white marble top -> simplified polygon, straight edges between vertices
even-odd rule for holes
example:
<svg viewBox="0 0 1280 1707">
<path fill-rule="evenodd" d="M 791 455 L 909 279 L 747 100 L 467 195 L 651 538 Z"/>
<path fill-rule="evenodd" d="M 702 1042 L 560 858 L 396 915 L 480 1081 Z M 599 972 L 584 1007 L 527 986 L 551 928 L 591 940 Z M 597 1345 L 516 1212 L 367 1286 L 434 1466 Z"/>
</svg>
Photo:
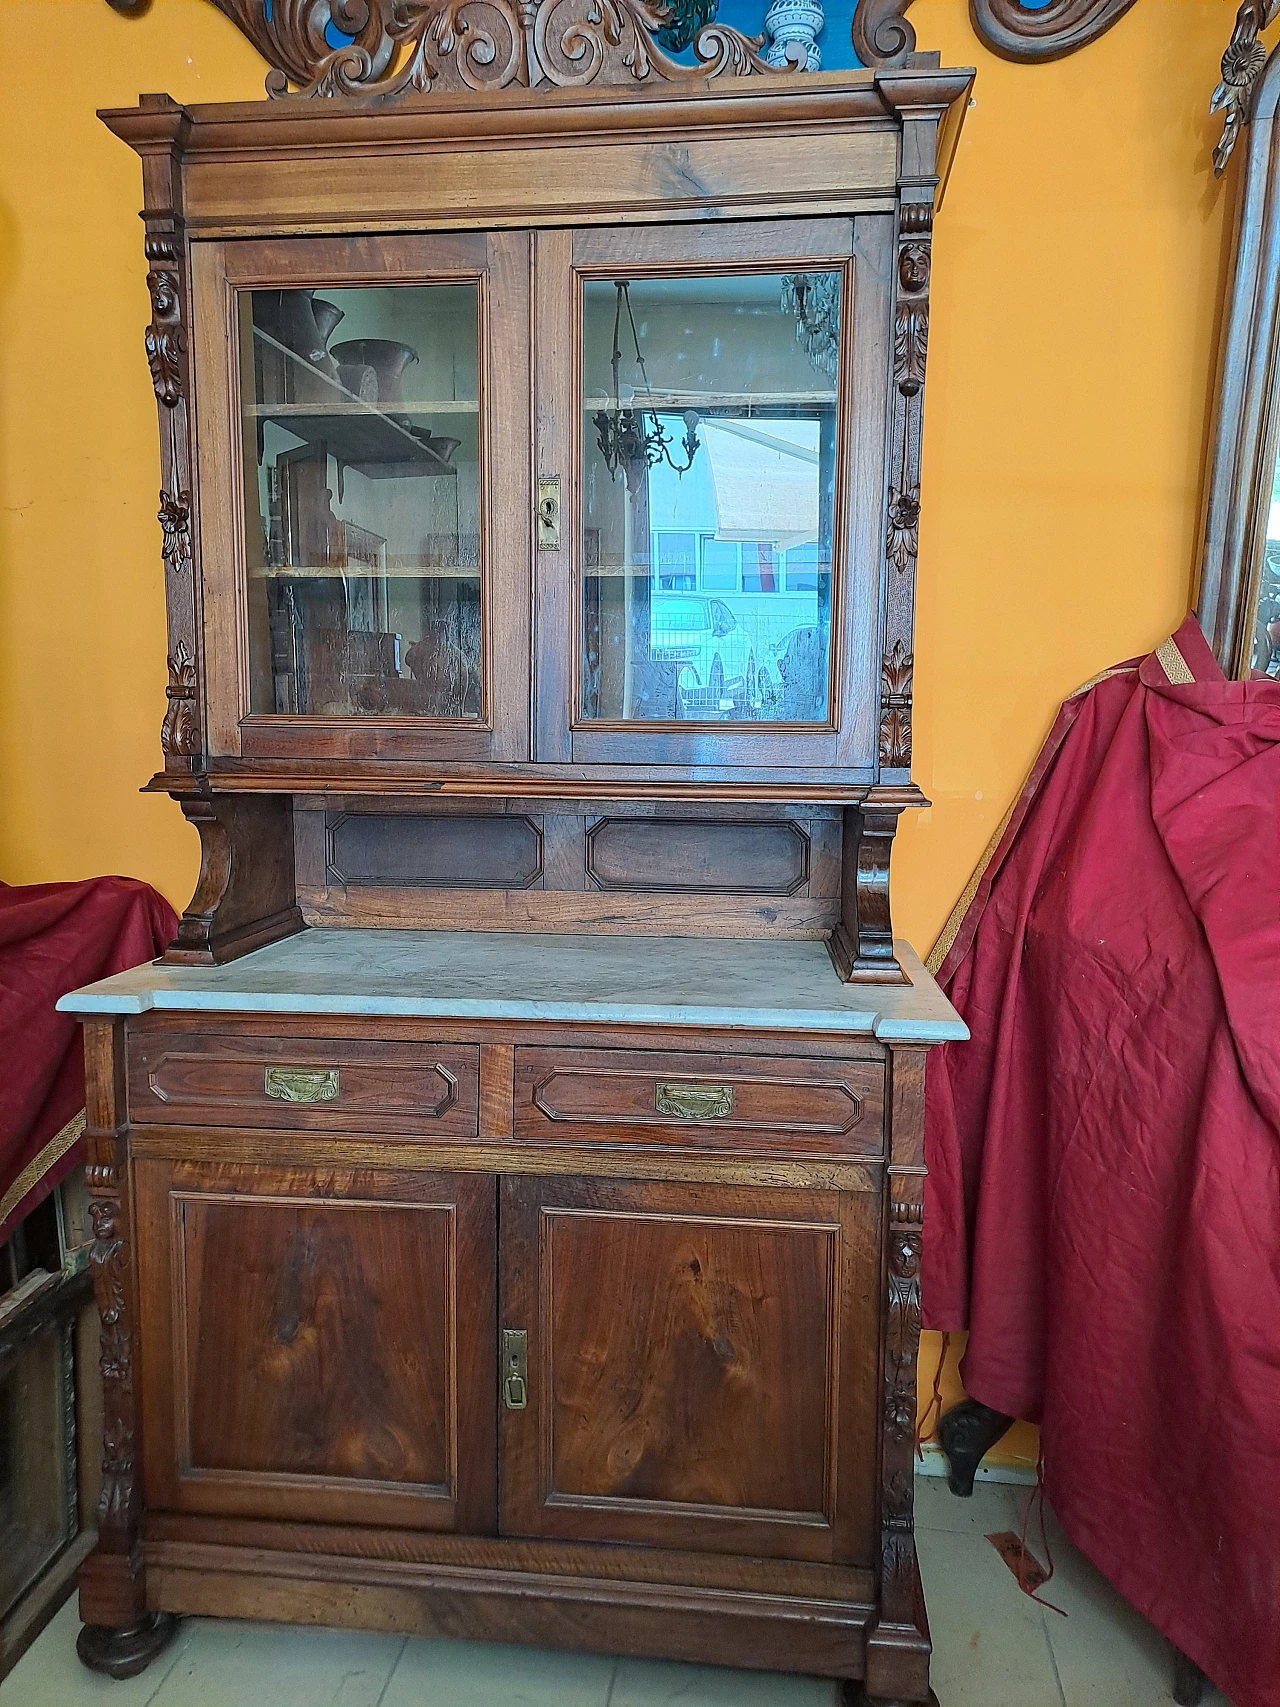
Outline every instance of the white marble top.
<svg viewBox="0 0 1280 1707">
<path fill-rule="evenodd" d="M 78 1014 L 139 1014 L 150 1010 L 353 1015 L 812 1030 L 874 1035 L 883 1041 L 930 1043 L 969 1037 L 968 1030 L 906 942 L 896 943 L 897 956 L 911 982 L 906 985 L 843 984 L 821 941 L 349 929 L 311 929 L 216 968 L 145 964 L 62 997 L 58 1009 Z"/>
</svg>

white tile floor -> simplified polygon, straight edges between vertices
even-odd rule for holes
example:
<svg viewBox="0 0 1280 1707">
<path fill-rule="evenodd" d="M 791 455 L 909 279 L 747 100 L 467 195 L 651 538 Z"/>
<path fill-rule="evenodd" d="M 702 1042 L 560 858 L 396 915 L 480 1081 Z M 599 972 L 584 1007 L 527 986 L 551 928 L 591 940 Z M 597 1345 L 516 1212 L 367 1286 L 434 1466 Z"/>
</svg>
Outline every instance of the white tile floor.
<svg viewBox="0 0 1280 1707">
<path fill-rule="evenodd" d="M 73 1597 L 0 1688 L 1 1707 L 302 1707 L 721 1707 L 838 1707 L 838 1688 L 827 1680 L 389 1636 L 205 1620 L 185 1620 L 174 1643 L 140 1678 L 117 1684 L 84 1671 L 74 1655 L 77 1621 Z M 955 1500 L 940 1480 L 921 1477 L 916 1484 L 918 1541 L 934 1640 L 933 1683 L 942 1707 L 1162 1707 L 1171 1701 L 1172 1658 L 1168 1644 L 1125 1603 L 1052 1525 L 1049 1532 L 1057 1572 L 1043 1594 L 1067 1612 L 1065 1619 L 1025 1598 L 985 1534 L 1020 1528 L 1027 1490 L 986 1482 L 969 1501 Z M 1204 1707 L 1225 1707 L 1221 1697 L 1208 1690 Z"/>
</svg>

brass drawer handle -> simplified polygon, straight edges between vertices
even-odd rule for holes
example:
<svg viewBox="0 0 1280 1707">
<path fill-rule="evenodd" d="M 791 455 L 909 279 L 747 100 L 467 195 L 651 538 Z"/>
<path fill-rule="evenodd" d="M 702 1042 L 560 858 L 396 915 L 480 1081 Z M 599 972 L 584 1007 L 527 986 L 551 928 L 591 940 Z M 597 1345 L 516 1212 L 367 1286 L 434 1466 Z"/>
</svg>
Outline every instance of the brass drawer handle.
<svg viewBox="0 0 1280 1707">
<path fill-rule="evenodd" d="M 311 1103 L 332 1101 L 338 1097 L 340 1085 L 339 1070 L 335 1068 L 315 1071 L 278 1068 L 267 1066 L 264 1075 L 264 1089 L 267 1097 L 293 1103 Z"/>
<path fill-rule="evenodd" d="M 659 1082 L 656 1087 L 656 1108 L 659 1113 L 692 1119 L 710 1119 L 723 1118 L 731 1113 L 733 1105 L 733 1088 L 729 1086 L 706 1086 Z"/>
</svg>

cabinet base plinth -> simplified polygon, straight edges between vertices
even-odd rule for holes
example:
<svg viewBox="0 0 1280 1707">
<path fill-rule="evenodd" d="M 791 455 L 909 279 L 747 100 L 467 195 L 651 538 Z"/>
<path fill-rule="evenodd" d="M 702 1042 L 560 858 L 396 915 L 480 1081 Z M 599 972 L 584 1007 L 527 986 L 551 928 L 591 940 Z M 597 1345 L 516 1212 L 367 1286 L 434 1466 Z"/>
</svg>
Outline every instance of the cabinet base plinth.
<svg viewBox="0 0 1280 1707">
<path fill-rule="evenodd" d="M 169 1643 L 177 1631 L 179 1620 L 175 1615 L 165 1612 L 148 1613 L 134 1625 L 124 1628 L 90 1624 L 82 1626 L 76 1644 L 77 1656 L 87 1668 L 117 1680 L 123 1680 L 140 1674 Z"/>
</svg>

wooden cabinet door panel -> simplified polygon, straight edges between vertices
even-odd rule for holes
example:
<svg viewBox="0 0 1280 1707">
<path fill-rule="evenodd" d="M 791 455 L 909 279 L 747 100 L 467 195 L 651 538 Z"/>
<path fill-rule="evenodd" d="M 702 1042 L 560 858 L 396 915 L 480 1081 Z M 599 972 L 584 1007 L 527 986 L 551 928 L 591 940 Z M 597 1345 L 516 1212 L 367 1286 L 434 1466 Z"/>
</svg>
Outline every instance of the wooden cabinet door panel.
<svg viewBox="0 0 1280 1707">
<path fill-rule="evenodd" d="M 495 1506 L 495 1183 L 489 1176 L 273 1169 L 143 1161 L 137 1164 L 146 1401 L 145 1486 L 148 1506 L 171 1510 L 492 1532 Z"/>
<path fill-rule="evenodd" d="M 548 1178 L 508 1178 L 502 1196 L 502 1325 L 528 1332 L 527 1408 L 501 1413 L 501 1521 L 504 1532 L 860 1563 L 870 1560 L 874 1488 L 878 1195 Z"/>
</svg>

